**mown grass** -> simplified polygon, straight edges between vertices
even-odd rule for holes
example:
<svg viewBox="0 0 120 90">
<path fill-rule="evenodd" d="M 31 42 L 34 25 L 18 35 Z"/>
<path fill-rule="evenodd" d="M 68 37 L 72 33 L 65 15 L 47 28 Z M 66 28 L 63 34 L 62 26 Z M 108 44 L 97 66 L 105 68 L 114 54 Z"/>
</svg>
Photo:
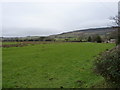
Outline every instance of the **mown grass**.
<svg viewBox="0 0 120 90">
<path fill-rule="evenodd" d="M 55 43 L 49 44 L 40 44 L 27 46 L 21 47 L 17 47 L 3 48 L 3 88 L 82 88 L 91 87 L 93 86 L 100 81 L 104 79 L 103 78 L 93 73 L 92 68 L 93 67 L 92 63 L 95 57 L 93 56 L 97 56 L 99 53 L 111 48 L 115 46 L 114 44 L 108 44 L 88 43 Z"/>
</svg>

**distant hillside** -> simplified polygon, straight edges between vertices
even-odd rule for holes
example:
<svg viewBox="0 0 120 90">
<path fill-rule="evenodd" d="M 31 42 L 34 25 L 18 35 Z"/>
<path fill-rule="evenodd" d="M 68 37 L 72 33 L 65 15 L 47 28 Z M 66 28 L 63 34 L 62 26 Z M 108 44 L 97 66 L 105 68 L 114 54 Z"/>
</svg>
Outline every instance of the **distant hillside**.
<svg viewBox="0 0 120 90">
<path fill-rule="evenodd" d="M 103 36 L 110 34 L 112 32 L 117 30 L 117 27 L 108 27 L 104 28 L 94 28 L 81 30 L 77 30 L 70 32 L 63 33 L 56 35 L 52 35 L 48 37 L 52 38 L 75 38 L 82 37 L 82 36 L 86 37 L 97 34 Z"/>
<path fill-rule="evenodd" d="M 76 39 L 81 39 L 85 41 L 87 40 L 89 36 L 99 35 L 103 38 L 105 38 L 110 37 L 112 32 L 117 31 L 117 29 L 119 28 L 117 27 L 108 27 L 104 28 L 94 28 L 81 30 L 77 30 L 69 32 L 59 34 L 55 35 L 45 36 L 34 36 L 20 37 L 0 37 L 0 41 L 50 41 L 59 40 L 57 41 L 62 40 L 64 40 L 69 38 L 69 40 L 74 41 Z M 116 35 L 117 32 L 114 34 L 113 34 L 113 37 L 116 37 L 114 35 Z"/>
</svg>

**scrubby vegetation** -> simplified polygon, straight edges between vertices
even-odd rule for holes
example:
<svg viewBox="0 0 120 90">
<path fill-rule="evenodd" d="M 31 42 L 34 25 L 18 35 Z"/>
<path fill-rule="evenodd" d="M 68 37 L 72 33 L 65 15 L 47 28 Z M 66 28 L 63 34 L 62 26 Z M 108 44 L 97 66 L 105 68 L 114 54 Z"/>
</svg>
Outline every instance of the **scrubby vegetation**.
<svg viewBox="0 0 120 90">
<path fill-rule="evenodd" d="M 101 54 L 100 55 L 95 61 L 94 66 L 95 64 L 95 69 L 94 69 L 96 73 L 104 77 L 107 83 L 111 85 L 109 86 L 116 87 L 120 87 L 120 46 L 118 46 Z"/>
</svg>

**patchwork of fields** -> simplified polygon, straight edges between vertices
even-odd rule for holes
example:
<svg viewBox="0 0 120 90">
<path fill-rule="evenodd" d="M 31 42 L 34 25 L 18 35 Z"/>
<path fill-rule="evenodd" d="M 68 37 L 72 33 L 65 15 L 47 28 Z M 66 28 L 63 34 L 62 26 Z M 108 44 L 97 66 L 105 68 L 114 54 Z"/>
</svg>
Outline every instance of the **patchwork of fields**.
<svg viewBox="0 0 120 90">
<path fill-rule="evenodd" d="M 95 58 L 99 53 L 111 48 L 115 46 L 115 44 L 113 44 L 107 43 L 109 44 L 101 43 L 72 43 L 68 42 L 70 43 L 55 43 L 39 44 L 35 44 L 22 47 L 14 47 L 4 48 L 2 49 L 3 63 L 3 88 L 76 88 L 83 87 L 81 88 L 91 87 L 100 82 L 103 78 L 94 74 L 92 70 L 93 66 L 93 61 Z"/>
</svg>

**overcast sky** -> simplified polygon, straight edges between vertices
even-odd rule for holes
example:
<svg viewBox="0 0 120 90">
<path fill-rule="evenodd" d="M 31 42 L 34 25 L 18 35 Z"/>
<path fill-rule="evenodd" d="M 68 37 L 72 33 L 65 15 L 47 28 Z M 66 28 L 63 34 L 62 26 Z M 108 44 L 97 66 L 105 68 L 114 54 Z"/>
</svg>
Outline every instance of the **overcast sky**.
<svg viewBox="0 0 120 90">
<path fill-rule="evenodd" d="M 2 15 L 2 20 L 0 20 L 2 24 L 2 36 L 34 36 L 58 34 L 59 33 L 66 32 L 88 28 L 93 28 L 98 27 L 96 28 L 103 27 L 112 26 L 113 24 L 111 20 L 108 19 L 112 16 L 113 16 L 117 15 L 118 11 L 118 6 L 117 2 L 83 2 L 75 3 L 77 2 L 69 3 L 70 2 L 64 3 L 65 2 L 57 3 L 50 3 L 44 2 L 46 3 L 37 2 L 39 3 L 33 2 L 4 2 L 6 3 L 2 3 L 0 10 L 0 15 Z"/>
</svg>

